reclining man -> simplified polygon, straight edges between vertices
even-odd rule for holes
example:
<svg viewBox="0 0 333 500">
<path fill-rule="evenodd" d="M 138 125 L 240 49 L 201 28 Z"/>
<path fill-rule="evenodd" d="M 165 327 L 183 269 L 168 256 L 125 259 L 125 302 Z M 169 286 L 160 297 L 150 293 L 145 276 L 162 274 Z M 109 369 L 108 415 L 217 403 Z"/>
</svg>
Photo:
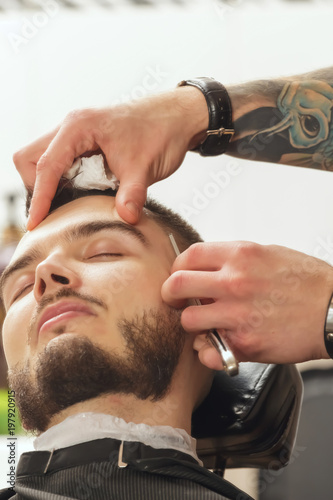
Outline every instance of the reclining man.
<svg viewBox="0 0 333 500">
<path fill-rule="evenodd" d="M 147 202 L 143 217 L 137 227 L 125 223 L 116 212 L 114 191 L 82 191 L 66 187 L 59 191 L 45 220 L 22 238 L 10 264 L 4 272 L 1 281 L 6 314 L 3 330 L 4 347 L 9 369 L 9 381 L 25 428 L 37 435 L 34 452 L 23 455 L 18 466 L 15 491 L 0 494 L 0 498 L 26 499 L 39 498 L 54 500 L 63 499 L 167 499 L 186 498 L 197 499 L 251 498 L 236 488 L 199 465 L 195 449 L 195 441 L 190 437 L 192 412 L 209 391 L 213 372 L 201 364 L 193 347 L 193 336 L 182 330 L 179 311 L 168 306 L 161 299 L 161 286 L 168 276 L 175 256 L 167 234 L 173 232 L 181 251 L 201 239 L 198 233 L 178 216 L 155 202 Z"/>
</svg>

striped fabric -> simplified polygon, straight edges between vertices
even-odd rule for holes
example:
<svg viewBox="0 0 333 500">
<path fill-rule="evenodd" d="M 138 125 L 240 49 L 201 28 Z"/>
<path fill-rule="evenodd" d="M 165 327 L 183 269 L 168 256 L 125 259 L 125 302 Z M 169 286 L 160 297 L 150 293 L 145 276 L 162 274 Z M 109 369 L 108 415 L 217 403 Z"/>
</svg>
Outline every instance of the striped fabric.
<svg viewBox="0 0 333 500">
<path fill-rule="evenodd" d="M 108 461 L 72 467 L 49 474 L 22 477 L 17 480 L 15 489 L 16 493 L 11 500 L 152 500 L 251 500 L 249 496 L 242 492 L 226 481 L 203 468 L 192 465 L 188 467 L 184 461 L 172 465 L 152 467 L 144 465 L 143 460 L 139 470 L 130 465 L 124 468 L 119 468 L 117 464 Z M 4 490 L 0 495 L 0 499 L 8 498 Z"/>
</svg>

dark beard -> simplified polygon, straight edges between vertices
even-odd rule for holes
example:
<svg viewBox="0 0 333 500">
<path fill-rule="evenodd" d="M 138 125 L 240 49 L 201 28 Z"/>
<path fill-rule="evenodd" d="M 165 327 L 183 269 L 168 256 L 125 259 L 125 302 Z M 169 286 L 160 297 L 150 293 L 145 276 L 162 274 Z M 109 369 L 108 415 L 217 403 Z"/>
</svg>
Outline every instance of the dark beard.
<svg viewBox="0 0 333 500">
<path fill-rule="evenodd" d="M 125 354 L 121 356 L 110 353 L 96 345 L 86 337 L 75 335 L 47 346 L 39 355 L 36 365 L 35 379 L 33 378 L 29 361 L 23 369 L 16 366 L 8 373 L 9 385 L 16 395 L 16 402 L 24 427 L 29 430 L 38 434 L 46 430 L 52 417 L 61 411 L 77 403 L 106 394 L 131 394 L 142 400 L 158 401 L 167 394 L 185 342 L 185 333 L 180 324 L 180 313 L 174 309 L 167 312 L 153 311 L 145 312 L 142 317 L 129 321 L 124 319 L 119 322 L 118 326 L 125 341 Z"/>
</svg>

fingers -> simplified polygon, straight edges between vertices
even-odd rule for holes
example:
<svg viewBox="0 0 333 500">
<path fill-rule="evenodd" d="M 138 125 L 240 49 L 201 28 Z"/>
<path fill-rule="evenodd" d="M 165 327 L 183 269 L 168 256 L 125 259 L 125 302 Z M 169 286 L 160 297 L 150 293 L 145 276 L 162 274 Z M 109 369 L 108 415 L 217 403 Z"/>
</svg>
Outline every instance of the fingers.
<svg viewBox="0 0 333 500">
<path fill-rule="evenodd" d="M 30 231 L 42 221 L 48 213 L 60 179 L 63 173 L 62 167 L 62 163 L 55 165 L 54 161 L 51 168 L 45 165 L 43 156 L 39 163 L 37 164 L 35 185 L 29 213 L 29 217 L 27 223 L 27 229 Z"/>
<path fill-rule="evenodd" d="M 200 362 L 204 365 L 211 369 L 216 370 L 220 370 L 224 369 L 223 364 L 221 358 L 219 354 L 214 347 L 213 347 L 208 343 L 206 343 L 200 350 L 198 354 Z"/>
<path fill-rule="evenodd" d="M 178 271 L 171 275 L 164 283 L 161 291 L 163 300 L 172 307 L 178 307 L 179 302 L 185 299 L 201 299 L 205 298 L 214 299 L 218 296 L 220 298 L 226 295 L 224 291 L 223 286 L 218 273 L 207 271 Z"/>
<path fill-rule="evenodd" d="M 146 202 L 148 184 L 144 174 L 141 172 L 139 166 L 134 172 L 130 172 L 128 168 L 124 174 L 119 176 L 120 183 L 118 192 L 116 196 L 116 208 L 118 213 L 122 219 L 131 224 L 136 224 L 140 219 L 144 203 Z"/>
<path fill-rule="evenodd" d="M 224 329 L 228 330 L 234 328 L 234 324 L 235 322 L 230 315 L 230 312 L 228 306 L 222 307 L 221 304 L 212 303 L 207 305 L 190 306 L 184 309 L 181 316 L 181 323 L 183 327 L 187 332 L 192 333 L 199 331 L 209 330 L 214 328 L 219 329 Z"/>
<path fill-rule="evenodd" d="M 182 269 L 193 270 L 216 270 L 221 269 L 226 264 L 231 265 L 237 270 L 247 269 L 249 262 L 257 261 L 261 260 L 264 252 L 264 246 L 252 242 L 244 241 L 235 241 L 231 242 L 203 242 L 192 245 L 179 256 L 176 259 L 172 268 L 172 272 Z"/>
<path fill-rule="evenodd" d="M 198 334 L 194 340 L 193 347 L 198 353 L 199 359 L 201 363 L 211 369 L 215 370 L 219 370 L 223 369 L 223 364 L 219 354 L 207 338 L 207 334 Z"/>
<path fill-rule="evenodd" d="M 36 165 L 36 177 L 34 191 L 27 224 L 27 229 L 31 230 L 43 220 L 48 212 L 57 189 L 60 178 L 71 166 L 76 158 L 87 151 L 99 148 L 93 137 L 84 139 L 83 141 L 80 130 L 63 126 L 58 132 Z"/>
<path fill-rule="evenodd" d="M 36 166 L 40 158 L 46 150 L 50 143 L 56 135 L 59 129 L 59 126 L 51 132 L 43 136 L 29 145 L 22 148 L 13 155 L 13 161 L 17 170 L 19 173 L 26 187 L 32 189 L 35 183 L 36 175 Z"/>
<path fill-rule="evenodd" d="M 56 192 L 59 181 L 66 167 L 71 165 L 73 160 L 70 162 L 62 160 L 58 161 L 49 159 L 47 151 L 39 161 L 36 168 L 36 180 L 27 223 L 27 229 L 31 230 L 41 222 L 45 217 L 50 209 L 51 203 Z"/>
<path fill-rule="evenodd" d="M 186 250 L 178 256 L 174 263 L 171 271 L 174 272 L 180 270 L 199 270 L 214 271 L 220 269 L 225 261 L 230 257 L 230 252 L 232 247 L 232 243 L 217 243 L 204 242 L 200 243 L 196 243 L 192 245 Z"/>
</svg>

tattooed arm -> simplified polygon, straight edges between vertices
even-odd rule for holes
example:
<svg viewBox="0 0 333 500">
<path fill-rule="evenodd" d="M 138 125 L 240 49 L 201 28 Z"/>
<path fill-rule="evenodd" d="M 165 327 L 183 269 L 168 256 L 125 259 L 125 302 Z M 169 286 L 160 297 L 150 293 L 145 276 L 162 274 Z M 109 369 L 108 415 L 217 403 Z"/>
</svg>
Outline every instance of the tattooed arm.
<svg viewBox="0 0 333 500">
<path fill-rule="evenodd" d="M 110 168 L 120 181 L 120 187 L 116 197 L 116 205 L 119 215 L 128 223 L 136 223 L 139 219 L 146 198 L 148 186 L 169 176 L 181 165 L 187 151 L 193 149 L 205 139 L 209 121 L 207 103 L 201 91 L 192 87 L 179 87 L 172 91 L 166 92 L 129 103 L 98 109 L 85 109 L 69 113 L 58 127 L 14 154 L 14 162 L 26 186 L 34 191 L 27 228 L 31 230 L 42 221 L 48 212 L 61 175 L 69 169 L 75 159 L 88 152 L 103 152 Z M 333 171 L 333 127 L 331 119 L 333 96 L 333 69 L 326 69 L 294 77 L 246 83 L 228 88 L 232 103 L 236 133 L 228 149 L 228 154 L 248 159 L 292 164 Z"/>
<path fill-rule="evenodd" d="M 231 87 L 228 90 L 232 103 L 235 134 L 228 148 L 228 154 L 247 159 L 274 162 L 333 171 L 333 120 L 332 116 L 333 98 L 333 67 L 313 72 L 288 78 L 257 81 Z"/>
</svg>

